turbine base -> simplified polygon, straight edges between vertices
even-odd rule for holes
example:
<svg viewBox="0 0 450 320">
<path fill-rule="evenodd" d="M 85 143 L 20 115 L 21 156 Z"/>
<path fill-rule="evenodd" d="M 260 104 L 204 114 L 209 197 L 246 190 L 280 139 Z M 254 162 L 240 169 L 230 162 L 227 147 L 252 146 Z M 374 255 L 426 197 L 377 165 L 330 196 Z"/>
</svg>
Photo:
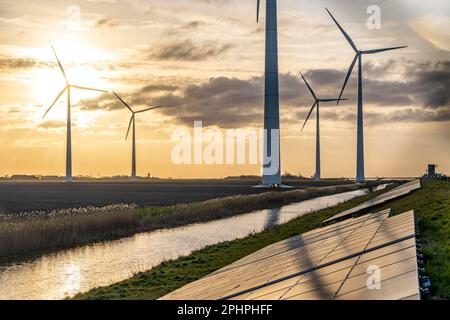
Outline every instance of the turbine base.
<svg viewBox="0 0 450 320">
<path fill-rule="evenodd" d="M 253 186 L 253 188 L 257 188 L 274 189 L 291 189 L 294 187 L 282 184 L 259 184 L 261 185 Z"/>
</svg>

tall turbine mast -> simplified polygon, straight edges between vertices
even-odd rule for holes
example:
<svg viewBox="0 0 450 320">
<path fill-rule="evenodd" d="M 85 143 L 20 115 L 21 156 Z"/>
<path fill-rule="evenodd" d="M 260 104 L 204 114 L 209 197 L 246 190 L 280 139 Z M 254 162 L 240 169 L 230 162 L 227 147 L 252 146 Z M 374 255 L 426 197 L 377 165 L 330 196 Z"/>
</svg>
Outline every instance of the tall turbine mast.
<svg viewBox="0 0 450 320">
<path fill-rule="evenodd" d="M 320 143 L 320 102 L 338 102 L 339 99 L 321 99 L 317 97 L 314 91 L 305 78 L 301 72 L 300 75 L 308 88 L 315 101 L 310 110 L 304 123 L 301 130 L 302 133 L 311 115 L 316 107 L 316 163 L 315 180 L 320 182 L 321 178 L 321 166 Z M 348 100 L 346 99 L 340 99 L 342 100 Z"/>
<path fill-rule="evenodd" d="M 264 139 L 264 159 L 262 183 L 261 187 L 282 186 L 281 175 L 280 134 L 279 105 L 279 85 L 278 62 L 277 10 L 277 0 L 266 0 L 265 48 L 265 85 L 264 108 L 264 128 L 265 132 Z M 259 22 L 260 0 L 257 0 L 257 22 Z"/>
<path fill-rule="evenodd" d="M 64 78 L 66 85 L 62 91 L 58 95 L 54 101 L 45 113 L 43 117 L 44 118 L 54 106 L 64 93 L 67 91 L 67 116 L 66 155 L 66 175 L 65 182 L 73 182 L 72 169 L 72 155 L 71 120 L 71 89 L 76 88 L 74 89 L 102 92 L 106 93 L 107 91 L 70 84 L 67 78 L 66 73 L 59 59 L 53 46 L 52 45 L 52 50 L 54 54 L 61 72 Z"/>
<path fill-rule="evenodd" d="M 362 56 L 366 54 L 373 54 L 388 51 L 404 48 L 408 46 L 402 46 L 378 49 L 370 50 L 364 50 L 366 51 L 359 50 L 351 38 L 337 21 L 328 9 L 326 9 L 328 13 L 350 45 L 355 52 L 355 56 L 350 66 L 343 85 L 339 98 L 339 101 L 345 89 L 347 83 L 351 75 L 356 62 L 358 62 L 358 95 L 357 118 L 357 155 L 356 182 L 365 182 L 364 149 L 364 137 L 363 133 L 364 129 L 363 124 L 363 89 L 362 66 Z"/>
<path fill-rule="evenodd" d="M 137 178 L 136 169 L 136 114 L 144 113 L 145 112 L 156 109 L 161 108 L 161 106 L 153 107 L 138 111 L 134 111 L 116 92 L 112 92 L 125 106 L 131 113 L 132 114 L 130 120 L 125 140 L 128 140 L 128 136 L 132 127 L 132 167 L 131 178 L 135 180 Z"/>
</svg>

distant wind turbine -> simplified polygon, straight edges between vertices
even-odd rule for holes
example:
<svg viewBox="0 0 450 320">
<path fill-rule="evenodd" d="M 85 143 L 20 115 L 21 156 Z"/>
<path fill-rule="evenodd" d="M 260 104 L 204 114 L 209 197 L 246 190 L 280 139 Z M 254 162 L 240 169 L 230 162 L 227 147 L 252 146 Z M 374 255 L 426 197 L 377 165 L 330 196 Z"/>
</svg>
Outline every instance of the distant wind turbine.
<svg viewBox="0 0 450 320">
<path fill-rule="evenodd" d="M 305 121 L 301 130 L 302 132 L 306 125 L 311 115 L 316 107 L 316 165 L 315 180 L 320 181 L 321 179 L 321 168 L 320 145 L 320 102 L 339 102 L 339 99 L 321 99 L 317 97 L 314 91 L 305 78 L 301 72 L 300 74 L 309 90 L 315 101 L 310 110 Z M 348 100 L 346 99 L 340 99 L 343 100 Z"/>
<path fill-rule="evenodd" d="M 127 132 L 126 139 L 127 141 L 130 131 L 132 125 L 132 171 L 131 175 L 132 179 L 136 179 L 137 175 L 136 174 L 136 123 L 135 118 L 136 120 L 136 114 L 144 113 L 145 112 L 156 109 L 161 108 L 161 106 L 159 106 L 153 107 L 138 111 L 134 111 L 117 93 L 113 92 L 113 93 L 127 108 L 132 114 L 130 120 Z"/>
<path fill-rule="evenodd" d="M 364 152 L 363 122 L 363 111 L 362 68 L 362 55 L 367 54 L 373 54 L 388 51 L 404 48 L 408 46 L 402 46 L 362 51 L 358 49 L 353 41 L 350 37 L 340 25 L 328 9 L 326 9 L 329 14 L 348 42 L 355 52 L 355 56 L 351 64 L 344 82 L 339 98 L 339 101 L 345 89 L 347 83 L 351 75 L 356 62 L 358 61 L 358 100 L 357 123 L 357 165 L 356 182 L 365 182 Z"/>
<path fill-rule="evenodd" d="M 52 45 L 52 49 L 55 56 L 60 69 L 64 78 L 66 85 L 63 90 L 62 90 L 48 109 L 44 114 L 43 118 L 47 117 L 46 116 L 66 90 L 67 92 L 67 134 L 66 157 L 66 182 L 73 182 L 72 173 L 72 154 L 71 131 L 71 97 L 70 93 L 72 88 L 83 90 L 102 92 L 106 93 L 108 91 L 74 85 L 70 84 L 68 80 L 64 69 L 59 59 L 53 46 Z"/>
</svg>

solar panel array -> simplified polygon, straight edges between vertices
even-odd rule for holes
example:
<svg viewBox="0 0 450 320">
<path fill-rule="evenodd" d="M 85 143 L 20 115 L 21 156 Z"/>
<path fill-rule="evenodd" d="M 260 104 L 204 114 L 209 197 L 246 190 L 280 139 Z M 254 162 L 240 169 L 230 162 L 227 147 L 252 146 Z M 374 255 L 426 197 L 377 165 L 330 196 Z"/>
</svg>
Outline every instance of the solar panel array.
<svg viewBox="0 0 450 320">
<path fill-rule="evenodd" d="M 227 299 L 251 300 L 324 299 L 420 299 L 415 232 L 415 221 L 413 211 L 389 218 L 390 210 L 380 212 L 350 219 L 305 233 L 301 235 L 273 244 L 203 278 L 187 285 L 167 295 L 161 299 L 176 300 L 204 300 Z M 374 274 L 368 274 L 368 270 L 376 266 L 377 270 Z M 369 284 L 380 289 L 372 289 L 368 288 L 368 279 L 373 280 Z"/>
<path fill-rule="evenodd" d="M 324 224 L 344 219 L 353 215 L 354 214 L 377 205 L 383 204 L 383 203 L 408 194 L 415 190 L 420 189 L 421 185 L 420 180 L 415 180 L 402 185 L 379 196 L 364 203 L 349 209 L 332 217 L 328 219 L 323 222 Z"/>
</svg>

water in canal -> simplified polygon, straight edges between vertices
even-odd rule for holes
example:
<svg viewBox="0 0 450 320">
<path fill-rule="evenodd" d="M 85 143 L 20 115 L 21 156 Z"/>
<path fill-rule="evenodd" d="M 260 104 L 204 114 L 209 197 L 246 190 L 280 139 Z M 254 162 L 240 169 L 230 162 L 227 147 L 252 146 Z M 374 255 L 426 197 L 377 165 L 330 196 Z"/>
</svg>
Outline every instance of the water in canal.
<svg viewBox="0 0 450 320">
<path fill-rule="evenodd" d="M 278 209 L 262 210 L 229 218 L 170 229 L 166 229 L 138 234 L 128 238 L 95 244 L 41 256 L 32 260 L 0 265 L 0 299 L 62 299 L 101 286 L 109 285 L 128 278 L 135 272 L 148 270 L 164 261 L 188 255 L 193 251 L 221 242 L 245 237 L 255 232 L 259 232 L 274 225 L 281 224 L 305 214 L 344 202 L 367 193 L 367 190 L 358 190 L 339 194 L 321 197 L 284 206 Z"/>
</svg>

